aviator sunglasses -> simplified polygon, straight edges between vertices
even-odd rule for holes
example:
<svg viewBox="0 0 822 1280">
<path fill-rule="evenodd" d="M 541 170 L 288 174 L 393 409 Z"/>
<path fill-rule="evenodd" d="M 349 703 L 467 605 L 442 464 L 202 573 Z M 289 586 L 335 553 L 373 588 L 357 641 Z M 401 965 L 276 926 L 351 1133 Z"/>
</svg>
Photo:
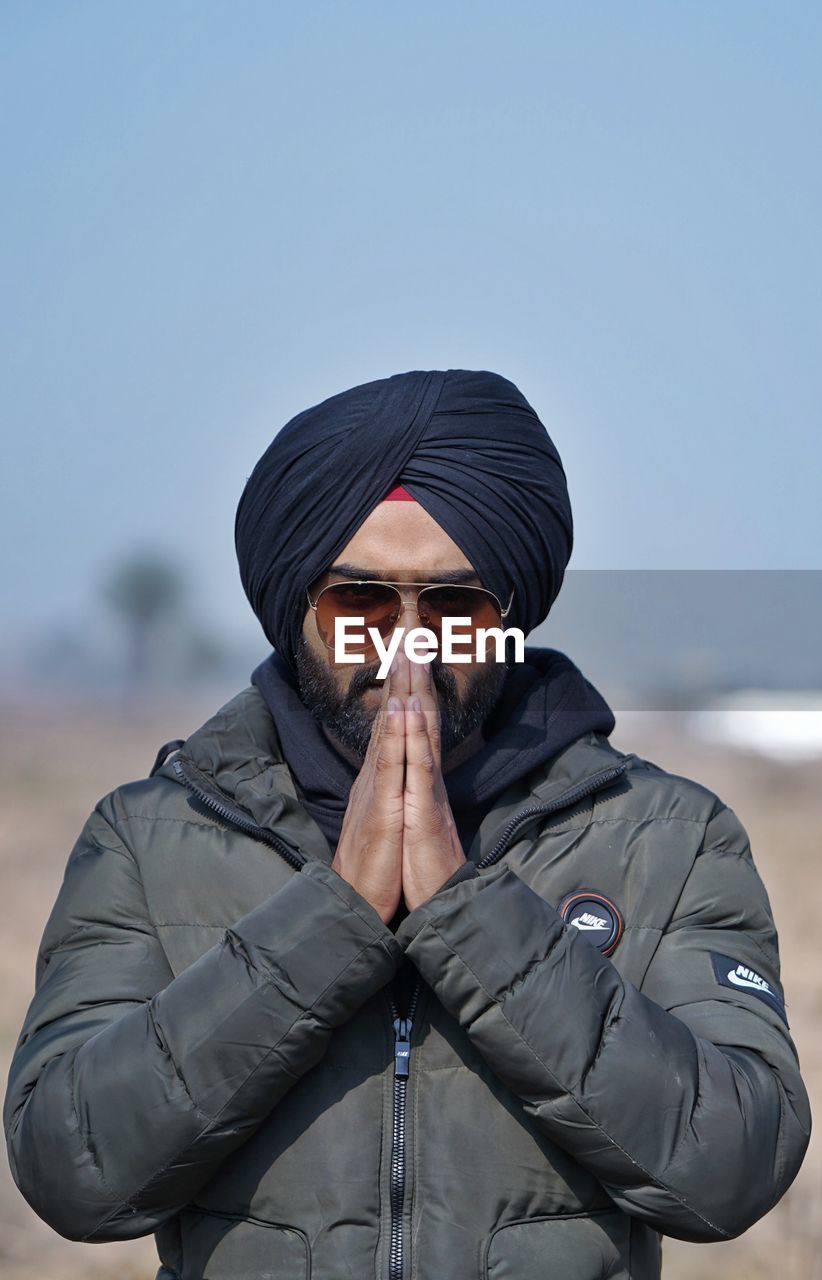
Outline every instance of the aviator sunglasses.
<svg viewBox="0 0 822 1280">
<path fill-rule="evenodd" d="M 347 580 L 328 584 L 321 589 L 314 600 L 306 592 L 309 605 L 315 612 L 318 632 L 327 648 L 334 649 L 336 618 L 364 619 L 365 630 L 375 627 L 384 641 L 392 634 L 403 608 L 404 593 L 413 593 L 420 624 L 439 636 L 444 618 L 469 618 L 469 631 L 497 626 L 510 612 L 514 589 L 504 609 L 497 596 L 486 588 L 459 584 L 421 584 L 392 582 L 381 580 Z M 349 643 L 348 647 L 354 652 L 358 647 Z M 361 649 L 366 650 L 372 646 L 367 642 Z"/>
</svg>

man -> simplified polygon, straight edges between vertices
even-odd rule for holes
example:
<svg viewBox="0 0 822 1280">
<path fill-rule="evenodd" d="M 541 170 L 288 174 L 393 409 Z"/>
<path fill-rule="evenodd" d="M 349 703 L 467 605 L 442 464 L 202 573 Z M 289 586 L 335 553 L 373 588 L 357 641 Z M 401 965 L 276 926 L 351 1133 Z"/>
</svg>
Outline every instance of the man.
<svg viewBox="0 0 822 1280">
<path fill-rule="evenodd" d="M 494 374 L 453 371 L 399 375 L 340 394 L 291 420 L 256 465 L 237 510 L 236 540 L 243 584 L 273 649 L 244 690 L 190 737 L 163 748 L 150 778 L 120 787 L 98 803 L 77 843 L 39 951 L 36 992 L 12 1064 L 4 1119 L 14 1178 L 36 1212 L 70 1240 L 117 1240 L 156 1232 L 163 1280 L 377 1280 L 581 1280 L 659 1277 L 661 1234 L 712 1242 L 738 1235 L 773 1206 L 796 1176 L 809 1139 L 810 1116 L 780 987 L 776 929 L 739 820 L 709 789 L 610 746 L 613 714 L 564 654 L 530 647 L 524 663 L 496 662 L 486 647 L 466 663 L 414 662 L 400 649 L 380 683 L 378 647 L 420 623 L 439 634 L 452 615 L 530 630 L 549 613 L 572 548 L 571 513 L 560 458 L 534 412 L 513 384 Z M 357 617 L 376 626 L 358 664 L 337 661 L 332 648 L 340 619 Z"/>
</svg>

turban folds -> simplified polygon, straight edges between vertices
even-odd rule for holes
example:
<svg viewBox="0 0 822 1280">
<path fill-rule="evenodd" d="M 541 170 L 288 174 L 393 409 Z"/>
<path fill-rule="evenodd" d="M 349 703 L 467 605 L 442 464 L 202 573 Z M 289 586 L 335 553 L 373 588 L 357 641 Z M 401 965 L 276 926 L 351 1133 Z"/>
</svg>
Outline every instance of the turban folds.
<svg viewBox="0 0 822 1280">
<path fill-rule="evenodd" d="M 329 566 L 393 485 L 402 485 L 464 552 L 483 584 L 506 603 L 514 587 L 513 606 L 504 623 L 529 632 L 546 617 L 561 586 L 573 543 L 572 513 L 561 459 L 539 418 L 514 384 L 492 371 L 411 371 L 354 387 L 298 414 L 280 430 L 249 476 L 236 511 L 235 542 L 243 588 L 268 640 L 292 669 L 307 606 L 306 587 Z"/>
</svg>

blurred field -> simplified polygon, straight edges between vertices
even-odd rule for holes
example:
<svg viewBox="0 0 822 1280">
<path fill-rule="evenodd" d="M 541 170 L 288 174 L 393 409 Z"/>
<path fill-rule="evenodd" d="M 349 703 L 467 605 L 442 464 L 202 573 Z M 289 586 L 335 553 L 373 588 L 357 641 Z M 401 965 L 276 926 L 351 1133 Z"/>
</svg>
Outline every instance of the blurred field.
<svg viewBox="0 0 822 1280">
<path fill-rule="evenodd" d="M 192 732 L 220 703 L 114 710 L 18 707 L 3 714 L 0 729 L 0 899 L 7 904 L 0 944 L 0 1064 L 4 1084 L 9 1060 L 32 991 L 36 949 L 74 840 L 95 801 L 118 784 L 148 774 L 160 743 Z M 671 715 L 637 713 L 619 717 L 613 743 L 709 785 L 737 812 L 750 834 L 754 856 L 770 895 L 778 929 L 790 1021 L 816 1114 L 822 1101 L 822 985 L 819 974 L 822 795 L 822 763 L 777 764 L 752 756 L 706 747 L 686 738 Z M 774 1211 L 739 1240 L 707 1247 L 664 1241 L 664 1280 L 771 1280 L 822 1280 L 822 1143 L 816 1137 L 795 1185 Z M 156 1257 L 152 1239 L 113 1245 L 78 1245 L 61 1240 L 30 1211 L 14 1186 L 4 1160 L 0 1169 L 0 1274 L 7 1280 L 154 1280 Z"/>
</svg>

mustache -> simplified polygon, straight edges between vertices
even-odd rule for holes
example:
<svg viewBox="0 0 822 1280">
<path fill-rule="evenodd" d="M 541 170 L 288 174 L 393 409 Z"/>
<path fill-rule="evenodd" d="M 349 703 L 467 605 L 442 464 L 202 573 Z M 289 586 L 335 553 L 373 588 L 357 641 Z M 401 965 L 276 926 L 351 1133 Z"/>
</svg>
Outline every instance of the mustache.
<svg viewBox="0 0 822 1280">
<path fill-rule="evenodd" d="M 365 756 L 371 739 L 375 709 L 367 711 L 360 697 L 369 687 L 380 687 L 379 661 L 356 666 L 344 694 L 339 690 L 330 668 L 303 640 L 296 649 L 295 656 L 298 671 L 300 696 L 315 718 L 335 735 L 341 743 L 361 757 Z M 441 720 L 442 748 L 444 755 L 484 721 L 496 704 L 507 674 L 507 666 L 499 670 L 494 663 L 467 681 L 465 694 L 461 696 L 454 671 L 435 659 L 432 663 L 432 681 L 437 693 Z"/>
</svg>

